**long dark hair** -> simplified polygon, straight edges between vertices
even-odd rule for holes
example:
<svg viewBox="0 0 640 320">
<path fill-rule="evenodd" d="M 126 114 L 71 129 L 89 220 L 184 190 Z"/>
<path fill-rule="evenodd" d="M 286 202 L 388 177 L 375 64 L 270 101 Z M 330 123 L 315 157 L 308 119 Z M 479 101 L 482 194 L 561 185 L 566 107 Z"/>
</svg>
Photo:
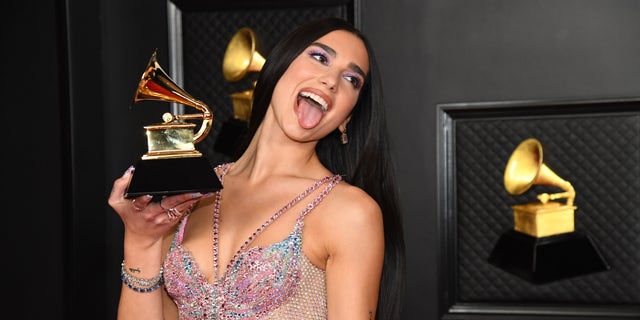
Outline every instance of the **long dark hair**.
<svg viewBox="0 0 640 320">
<path fill-rule="evenodd" d="M 349 141 L 346 145 L 340 144 L 339 131 L 335 130 L 317 143 L 316 150 L 320 160 L 332 172 L 344 175 L 346 181 L 361 188 L 377 201 L 382 210 L 385 236 L 385 254 L 376 319 L 399 319 L 404 295 L 405 247 L 402 220 L 399 208 L 396 184 L 387 130 L 381 83 L 377 63 L 371 46 L 367 38 L 349 22 L 340 18 L 328 17 L 309 22 L 299 27 L 278 43 L 269 54 L 258 78 L 254 93 L 254 97 L 248 135 L 240 149 L 240 154 L 246 149 L 262 121 L 272 98 L 273 91 L 277 82 L 295 58 L 313 42 L 332 31 L 345 30 L 358 36 L 364 43 L 369 56 L 369 71 L 347 127 Z"/>
</svg>

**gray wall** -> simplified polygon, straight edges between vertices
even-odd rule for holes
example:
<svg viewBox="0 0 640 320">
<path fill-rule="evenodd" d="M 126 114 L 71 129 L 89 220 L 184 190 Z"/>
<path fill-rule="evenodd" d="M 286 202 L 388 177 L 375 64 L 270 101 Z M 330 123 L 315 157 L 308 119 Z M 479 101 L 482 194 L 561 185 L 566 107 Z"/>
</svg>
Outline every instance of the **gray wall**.
<svg viewBox="0 0 640 320">
<path fill-rule="evenodd" d="M 127 110 L 139 73 L 152 50 L 162 43 L 161 52 L 166 52 L 166 5 L 164 1 L 65 1 L 47 0 L 34 7 L 27 3 L 9 0 L 3 21 L 2 94 L 6 101 L 5 122 L 12 123 L 8 155 L 11 165 L 6 167 L 4 179 L 9 192 L 4 203 L 6 220 L 5 245 L 10 247 L 7 268 L 11 272 L 12 299 L 28 318 L 64 319 L 73 317 L 114 319 L 119 284 L 118 273 L 121 228 L 117 216 L 105 205 L 112 181 L 146 149 L 130 139 L 141 131 L 138 124 L 156 120 L 157 109 Z M 567 98 L 572 99 L 638 97 L 640 93 L 640 2 L 635 0 L 499 1 L 409 0 L 403 1 L 361 0 L 362 27 L 374 44 L 384 77 L 389 119 L 397 162 L 408 249 L 408 284 L 404 319 L 439 319 L 438 259 L 439 241 L 438 218 L 436 105 L 440 103 Z M 169 57 L 160 57 L 163 66 Z"/>
<path fill-rule="evenodd" d="M 400 181 L 401 202 L 405 211 L 406 238 L 408 249 L 408 287 L 405 311 L 406 319 L 437 319 L 438 299 L 438 249 L 439 241 L 437 197 L 437 150 L 436 105 L 443 103 L 509 101 L 514 100 L 587 99 L 640 97 L 640 2 L 633 0 L 612 1 L 598 0 L 543 1 L 517 0 L 459 1 L 442 0 L 384 1 L 364 1 L 362 9 L 362 27 L 375 45 L 385 81 L 385 92 Z"/>
</svg>

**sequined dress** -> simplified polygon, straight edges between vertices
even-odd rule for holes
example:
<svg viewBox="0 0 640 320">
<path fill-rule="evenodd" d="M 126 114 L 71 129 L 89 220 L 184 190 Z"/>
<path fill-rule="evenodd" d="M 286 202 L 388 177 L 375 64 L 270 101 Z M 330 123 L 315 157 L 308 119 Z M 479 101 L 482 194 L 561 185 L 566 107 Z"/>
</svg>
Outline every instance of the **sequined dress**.
<svg viewBox="0 0 640 320">
<path fill-rule="evenodd" d="M 321 178 L 278 211 L 255 231 L 237 252 L 222 275 L 213 283 L 209 282 L 199 268 L 190 251 L 181 245 L 184 230 L 188 217 L 184 218 L 180 224 L 164 262 L 164 282 L 167 291 L 178 307 L 180 319 L 191 320 L 284 319 L 310 320 L 327 318 L 325 271 L 312 264 L 302 251 L 302 231 L 305 217 L 331 190 L 342 178 L 338 175 Z M 249 247 L 250 243 L 277 218 L 320 186 L 327 184 L 317 197 L 309 202 L 299 214 L 295 226 L 289 235 L 281 241 L 270 245 Z M 217 269 L 217 231 L 221 191 L 217 191 L 214 209 L 214 238 L 213 242 L 214 274 L 218 274 Z M 220 178 L 222 182 L 231 164 L 220 165 Z"/>
</svg>

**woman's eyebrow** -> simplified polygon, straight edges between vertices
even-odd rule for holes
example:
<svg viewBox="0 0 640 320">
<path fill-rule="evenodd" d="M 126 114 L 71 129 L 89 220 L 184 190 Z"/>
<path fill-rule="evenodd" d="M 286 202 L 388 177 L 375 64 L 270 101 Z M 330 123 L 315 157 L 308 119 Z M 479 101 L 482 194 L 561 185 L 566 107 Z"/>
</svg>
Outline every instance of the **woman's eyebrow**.
<svg viewBox="0 0 640 320">
<path fill-rule="evenodd" d="M 359 74 L 364 78 L 366 78 L 366 74 L 364 72 L 357 64 L 353 63 L 349 63 L 349 67 L 355 72 Z"/>
<path fill-rule="evenodd" d="M 321 47 L 319 48 L 321 48 L 329 54 L 335 58 L 337 54 L 336 51 L 332 48 L 322 43 L 318 42 L 315 42 L 310 45 Z M 357 64 L 353 63 L 349 63 L 349 67 L 355 72 L 359 74 L 363 77 L 366 77 L 366 74 L 364 72 Z"/>
<path fill-rule="evenodd" d="M 322 43 L 316 42 L 315 42 L 311 45 L 317 46 L 321 48 L 327 52 L 332 56 L 335 57 L 336 55 L 336 51 L 332 48 Z"/>
</svg>

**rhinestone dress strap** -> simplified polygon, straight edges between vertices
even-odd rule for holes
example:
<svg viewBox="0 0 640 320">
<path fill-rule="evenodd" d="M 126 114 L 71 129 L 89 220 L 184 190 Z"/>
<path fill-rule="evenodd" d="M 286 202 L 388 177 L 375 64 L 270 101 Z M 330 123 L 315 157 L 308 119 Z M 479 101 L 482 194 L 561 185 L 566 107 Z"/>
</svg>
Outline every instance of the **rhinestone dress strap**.
<svg viewBox="0 0 640 320">
<path fill-rule="evenodd" d="M 298 223 L 302 223 L 305 216 L 323 200 L 326 195 L 330 192 L 333 187 L 339 183 L 343 178 L 339 175 L 335 175 L 324 179 L 328 179 L 329 183 L 316 198 L 305 207 L 300 214 L 298 218 Z"/>
<path fill-rule="evenodd" d="M 322 192 L 311 202 L 304 208 L 297 221 L 301 221 L 307 213 L 317 205 L 342 178 L 340 175 L 333 175 L 318 180 L 288 203 L 279 210 L 253 232 L 250 237 L 246 240 L 230 261 L 228 265 L 233 265 L 239 254 L 245 250 L 259 234 L 282 214 L 299 202 L 305 198 L 323 184 L 329 182 Z M 218 271 L 219 267 L 218 253 L 219 237 L 219 221 L 220 209 L 221 189 L 216 194 L 213 218 L 213 259 L 214 275 L 216 279 L 219 279 Z M 227 172 L 231 164 L 221 165 L 222 169 L 220 175 L 220 180 L 223 181 L 223 177 Z"/>
</svg>

